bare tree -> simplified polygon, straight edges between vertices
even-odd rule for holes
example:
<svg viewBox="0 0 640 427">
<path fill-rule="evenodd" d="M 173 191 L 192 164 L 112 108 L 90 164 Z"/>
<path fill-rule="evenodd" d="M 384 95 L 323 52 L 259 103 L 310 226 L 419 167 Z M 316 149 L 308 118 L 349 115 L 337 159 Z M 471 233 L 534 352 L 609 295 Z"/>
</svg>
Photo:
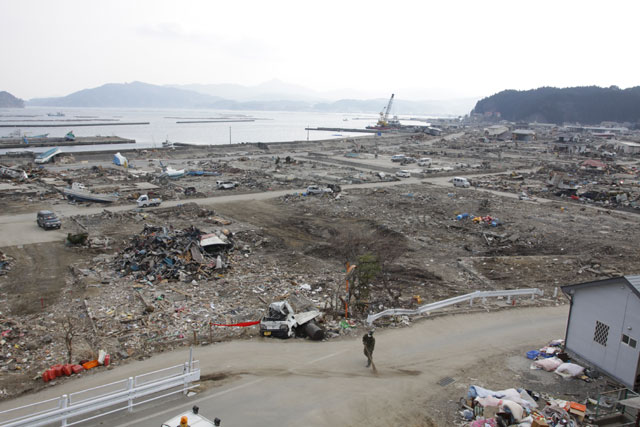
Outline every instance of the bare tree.
<svg viewBox="0 0 640 427">
<path fill-rule="evenodd" d="M 68 314 L 61 322 L 61 327 L 63 331 L 64 335 L 65 344 L 67 349 L 68 359 L 68 363 L 72 363 L 72 344 L 73 338 L 75 334 L 75 322 L 73 318 Z"/>
</svg>

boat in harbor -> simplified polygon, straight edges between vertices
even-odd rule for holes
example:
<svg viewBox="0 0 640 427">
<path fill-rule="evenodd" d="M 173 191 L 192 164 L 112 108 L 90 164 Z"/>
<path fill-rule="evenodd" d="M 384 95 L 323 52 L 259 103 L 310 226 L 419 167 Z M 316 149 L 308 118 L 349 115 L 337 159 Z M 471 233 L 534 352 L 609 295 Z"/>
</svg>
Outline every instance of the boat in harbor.
<svg viewBox="0 0 640 427">
<path fill-rule="evenodd" d="M 70 200 L 91 202 L 106 203 L 112 203 L 118 200 L 118 194 L 108 194 L 94 193 L 87 189 L 83 184 L 74 182 L 71 187 L 69 187 L 62 189 L 62 193 Z"/>
</svg>

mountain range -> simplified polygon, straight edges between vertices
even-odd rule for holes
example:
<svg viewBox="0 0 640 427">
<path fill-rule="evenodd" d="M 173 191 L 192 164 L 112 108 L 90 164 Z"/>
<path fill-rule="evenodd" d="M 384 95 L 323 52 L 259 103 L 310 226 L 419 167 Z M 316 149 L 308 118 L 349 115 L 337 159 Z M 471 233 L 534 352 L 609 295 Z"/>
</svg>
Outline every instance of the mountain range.
<svg viewBox="0 0 640 427">
<path fill-rule="evenodd" d="M 379 113 L 387 104 L 389 99 L 346 99 L 334 100 L 323 98 L 322 94 L 300 86 L 291 85 L 275 80 L 256 86 L 246 86 L 226 84 L 206 85 L 174 85 L 160 86 L 141 82 L 123 83 L 109 83 L 96 88 L 86 89 L 61 97 L 31 99 L 26 103 L 30 106 L 139 108 L 179 108 L 272 111 L 346 112 L 357 113 Z M 448 115 L 462 115 L 469 111 L 476 99 L 467 98 L 454 100 L 412 101 L 396 98 L 392 112 L 399 114 Z"/>
</svg>

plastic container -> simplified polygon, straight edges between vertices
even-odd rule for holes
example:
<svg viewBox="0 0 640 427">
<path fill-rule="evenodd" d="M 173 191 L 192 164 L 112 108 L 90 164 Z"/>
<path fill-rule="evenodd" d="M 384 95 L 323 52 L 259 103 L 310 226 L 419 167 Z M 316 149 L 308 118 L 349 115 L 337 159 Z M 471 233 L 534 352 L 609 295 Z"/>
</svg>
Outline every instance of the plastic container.
<svg viewBox="0 0 640 427">
<path fill-rule="evenodd" d="M 73 365 L 72 368 L 73 373 L 77 374 L 85 370 L 81 365 Z"/>
<path fill-rule="evenodd" d="M 108 354 L 106 354 L 104 360 L 103 365 L 105 366 L 109 366 L 110 362 L 110 355 Z"/>
<path fill-rule="evenodd" d="M 63 374 L 63 370 L 62 372 L 63 366 L 64 365 L 55 365 L 51 368 L 53 369 L 55 373 L 55 377 L 61 377 Z"/>
<path fill-rule="evenodd" d="M 537 350 L 531 350 L 526 353 L 527 358 L 533 360 L 540 355 L 540 352 Z"/>
<path fill-rule="evenodd" d="M 91 369 L 99 365 L 98 360 L 93 360 L 83 364 L 82 367 L 87 370 Z"/>
<path fill-rule="evenodd" d="M 63 366 L 62 370 L 63 374 L 67 376 L 71 376 L 73 372 L 71 364 L 67 364 Z"/>
</svg>

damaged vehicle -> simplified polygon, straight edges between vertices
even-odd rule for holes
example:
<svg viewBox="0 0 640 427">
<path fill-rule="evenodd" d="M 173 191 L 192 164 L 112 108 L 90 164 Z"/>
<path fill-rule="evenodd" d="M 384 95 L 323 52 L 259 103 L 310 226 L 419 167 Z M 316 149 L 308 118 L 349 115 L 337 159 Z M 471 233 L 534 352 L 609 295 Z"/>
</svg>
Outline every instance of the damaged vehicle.
<svg viewBox="0 0 640 427">
<path fill-rule="evenodd" d="M 323 187 L 316 185 L 312 185 L 307 187 L 306 192 L 307 194 L 314 195 L 322 194 L 327 193 L 333 193 L 332 189 L 328 187 Z"/>
<path fill-rule="evenodd" d="M 322 340 L 325 334 L 323 329 L 319 327 L 315 320 L 321 315 L 320 311 L 314 310 L 298 313 L 296 313 L 288 301 L 281 301 L 271 303 L 268 308 L 267 314 L 260 320 L 260 336 L 273 336 L 281 338 L 288 338 L 294 336 L 307 336 L 313 340 Z"/>
<path fill-rule="evenodd" d="M 231 181 L 217 181 L 216 184 L 218 189 L 224 190 L 228 189 L 232 189 L 236 187 L 238 184 L 237 182 Z"/>
</svg>

